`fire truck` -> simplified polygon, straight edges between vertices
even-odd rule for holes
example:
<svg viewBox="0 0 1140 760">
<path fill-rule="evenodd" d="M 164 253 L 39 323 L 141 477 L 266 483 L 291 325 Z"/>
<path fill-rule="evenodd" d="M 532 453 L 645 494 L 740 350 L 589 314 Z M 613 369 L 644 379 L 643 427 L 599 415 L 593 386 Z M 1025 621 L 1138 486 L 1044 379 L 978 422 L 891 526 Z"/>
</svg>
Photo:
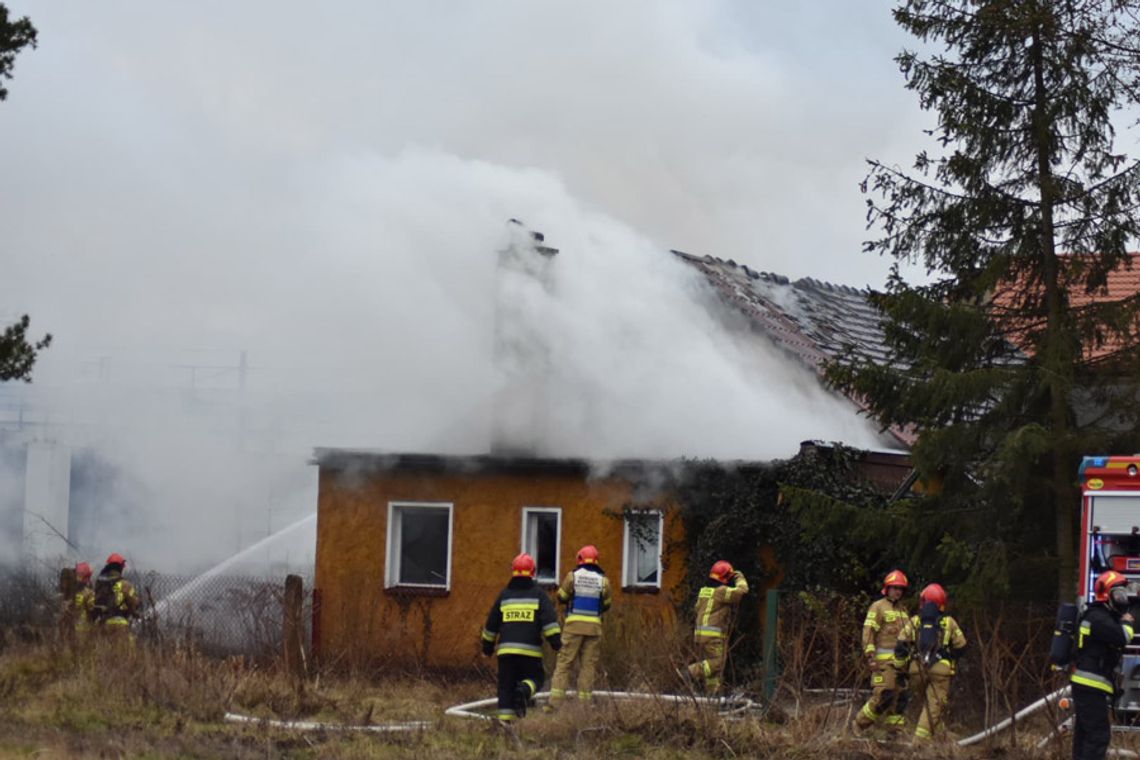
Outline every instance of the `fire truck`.
<svg viewBox="0 0 1140 760">
<path fill-rule="evenodd" d="M 1130 596 L 1140 598 L 1140 455 L 1130 456 L 1100 456 L 1083 458 L 1079 470 L 1082 499 L 1079 558 L 1080 564 L 1078 607 L 1082 610 L 1094 597 L 1093 585 L 1096 577 L 1104 571 L 1114 570 L 1127 576 Z M 1123 684 L 1115 705 L 1118 714 L 1127 713 L 1133 718 L 1140 714 L 1140 644 L 1135 640 L 1126 648 L 1121 666 Z"/>
</svg>

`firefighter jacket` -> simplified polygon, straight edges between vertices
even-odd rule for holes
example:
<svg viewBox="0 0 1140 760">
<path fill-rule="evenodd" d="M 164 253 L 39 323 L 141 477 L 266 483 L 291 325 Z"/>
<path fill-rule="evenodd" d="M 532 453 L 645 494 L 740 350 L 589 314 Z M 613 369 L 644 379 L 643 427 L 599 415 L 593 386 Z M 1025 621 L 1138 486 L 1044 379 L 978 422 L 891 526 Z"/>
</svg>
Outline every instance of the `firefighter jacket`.
<svg viewBox="0 0 1140 760">
<path fill-rule="evenodd" d="M 890 661 L 894 656 L 895 648 L 900 634 L 907 624 L 907 613 L 901 601 L 893 602 L 884 596 L 872 604 L 866 615 L 863 628 L 862 645 L 864 656 L 873 656 L 876 662 Z"/>
<path fill-rule="evenodd" d="M 612 603 L 610 583 L 601 568 L 593 564 L 582 564 L 566 575 L 558 591 L 559 602 L 568 605 L 563 630 L 568 633 L 586 636 L 599 636 L 602 632 L 602 614 L 608 610 Z"/>
<path fill-rule="evenodd" d="M 547 640 L 555 651 L 561 648 L 561 631 L 554 606 L 549 597 L 530 578 L 518 577 L 512 579 L 496 600 L 489 613 L 482 634 L 483 653 L 490 655 L 493 649 L 497 655 L 519 655 L 541 658 L 543 638 Z M 499 643 L 495 649 L 496 637 Z"/>
<path fill-rule="evenodd" d="M 76 594 L 72 602 L 72 614 L 74 615 L 75 627 L 77 631 L 85 631 L 90 627 L 94 613 L 95 597 L 93 587 L 84 585 Z"/>
<path fill-rule="evenodd" d="M 721 638 L 726 637 L 734 608 L 750 590 L 743 574 L 736 572 L 731 586 L 721 583 L 702 587 L 699 592 L 696 607 L 694 638 L 698 641 L 713 638 Z"/>
<path fill-rule="evenodd" d="M 1087 609 L 1081 618 L 1077 632 L 1076 651 L 1071 683 L 1096 689 L 1110 694 L 1114 694 L 1114 673 L 1120 661 L 1123 648 L 1131 641 L 1134 635 L 1133 624 L 1121 621 L 1119 614 L 1112 611 L 1103 602 L 1093 602 Z"/>
<path fill-rule="evenodd" d="M 133 585 L 127 580 L 123 578 L 120 570 L 109 570 L 105 568 L 95 581 L 92 620 L 108 625 L 128 625 L 131 618 L 137 616 L 140 605 L 138 594 Z"/>
<path fill-rule="evenodd" d="M 938 635 L 935 649 L 925 656 L 919 650 L 923 622 L 920 616 L 916 615 L 906 621 L 898 636 L 896 647 L 892 654 L 895 665 L 901 670 L 910 660 L 924 665 L 931 674 L 936 675 L 952 676 L 956 671 L 956 663 L 967 647 L 967 641 L 962 629 L 953 617 L 940 613 L 937 621 Z"/>
</svg>

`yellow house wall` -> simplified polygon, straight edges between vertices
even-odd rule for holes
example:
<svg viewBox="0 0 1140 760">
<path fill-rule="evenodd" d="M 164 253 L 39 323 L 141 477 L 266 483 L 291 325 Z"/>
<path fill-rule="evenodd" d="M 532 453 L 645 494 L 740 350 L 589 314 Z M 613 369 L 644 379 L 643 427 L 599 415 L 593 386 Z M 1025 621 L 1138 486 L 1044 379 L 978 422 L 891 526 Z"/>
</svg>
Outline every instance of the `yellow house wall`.
<svg viewBox="0 0 1140 760">
<path fill-rule="evenodd" d="M 615 587 L 615 604 L 670 625 L 674 621 L 672 592 L 682 580 L 684 562 L 675 546 L 681 533 L 680 520 L 666 502 L 653 505 L 666 507 L 662 587 L 659 593 L 629 592 L 621 590 L 623 521 L 604 512 L 618 512 L 632 500 L 632 484 L 616 478 L 589 480 L 574 474 L 405 473 L 391 472 L 363 475 L 322 468 L 320 473 L 315 587 L 321 592 L 318 619 L 320 654 L 326 662 L 390 661 L 394 664 L 458 667 L 471 667 L 480 661 L 479 635 L 490 606 L 510 577 L 510 561 L 521 550 L 523 507 L 561 507 L 560 576 L 573 568 L 577 549 L 590 542 L 598 547 L 602 565 Z M 451 588 L 448 593 L 384 589 L 389 502 L 443 502 L 452 504 Z"/>
</svg>

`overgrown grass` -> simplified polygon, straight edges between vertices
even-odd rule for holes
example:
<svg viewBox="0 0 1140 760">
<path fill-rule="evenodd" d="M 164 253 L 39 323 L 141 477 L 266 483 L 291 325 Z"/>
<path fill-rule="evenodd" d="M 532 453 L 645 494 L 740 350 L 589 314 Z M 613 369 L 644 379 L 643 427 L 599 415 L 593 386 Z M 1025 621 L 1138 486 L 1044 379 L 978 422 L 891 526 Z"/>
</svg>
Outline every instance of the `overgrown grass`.
<svg viewBox="0 0 1140 760">
<path fill-rule="evenodd" d="M 812 673 L 791 670 L 780 692 L 780 710 L 751 712 L 728 719 L 692 700 L 679 703 L 665 700 L 599 701 L 590 708 L 571 701 L 553 716 L 535 711 L 520 723 L 516 737 L 491 729 L 490 723 L 442 717 L 446 707 L 491 696 L 494 691 L 492 660 L 481 673 L 447 677 L 432 673 L 322 672 L 307 680 L 290 679 L 274 662 L 258 666 L 240 658 L 214 659 L 190 648 L 92 640 L 78 649 L 54 642 L 45 634 L 40 641 L 13 642 L 0 656 L 0 757 L 81 757 L 498 758 L 698 758 L 899 758 L 1064 757 L 1068 743 L 1056 743 L 1040 751 L 1030 749 L 1050 726 L 1044 715 L 1021 726 L 1015 743 L 1006 734 L 989 747 L 961 749 L 946 741 L 915 748 L 851 739 L 845 730 L 861 697 L 843 700 L 845 693 L 820 694 L 796 685 L 797 678 L 812 684 Z M 647 691 L 677 691 L 671 669 L 684 660 L 674 635 L 645 640 L 635 619 L 614 627 L 603 663 L 607 672 L 599 688 Z M 294 731 L 224 722 L 227 710 L 264 718 L 315 720 L 335 724 L 372 725 L 410 721 L 430 721 L 430 730 L 387 734 Z M 1008 674 L 1024 666 L 1024 651 L 994 644 L 994 661 L 972 675 L 976 681 L 1008 685 Z M 838 645 L 825 633 L 810 638 L 806 627 L 789 636 L 787 661 L 812 662 Z M 960 736 L 980 728 L 953 717 L 950 734 Z M 848 687 L 860 685 L 856 673 L 837 673 Z"/>
</svg>

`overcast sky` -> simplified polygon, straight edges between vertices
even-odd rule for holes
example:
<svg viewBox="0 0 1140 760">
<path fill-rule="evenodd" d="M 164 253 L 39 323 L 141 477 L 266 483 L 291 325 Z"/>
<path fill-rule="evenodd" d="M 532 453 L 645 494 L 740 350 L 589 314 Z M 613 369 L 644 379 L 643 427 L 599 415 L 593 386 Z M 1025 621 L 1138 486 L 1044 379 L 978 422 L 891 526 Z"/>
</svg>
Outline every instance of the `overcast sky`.
<svg viewBox="0 0 1140 760">
<path fill-rule="evenodd" d="M 36 370 L 36 382 L 71 402 L 162 427 L 167 439 L 140 438 L 118 456 L 135 460 L 170 447 L 177 455 L 148 469 L 171 478 L 213 441 L 216 424 L 144 403 L 136 389 L 75 384 L 119 368 L 171 367 L 186 384 L 185 364 L 232 365 L 247 350 L 253 380 L 300 393 L 277 402 L 281 418 L 307 420 L 295 440 L 298 463 L 314 445 L 370 445 L 409 450 L 480 450 L 479 436 L 467 436 L 497 385 L 488 363 L 495 249 L 503 245 L 507 217 L 521 217 L 560 249 L 561 285 L 542 313 L 558 331 L 555 420 L 564 426 L 554 453 L 598 455 L 789 457 L 800 440 L 826 437 L 873 444 L 873 433 L 784 360 L 722 332 L 692 274 L 665 253 L 670 248 L 734 259 L 756 269 L 856 286 L 882 286 L 889 262 L 862 253 L 864 200 L 858 190 L 868 156 L 908 165 L 930 120 L 904 89 L 892 59 L 905 43 L 884 0 L 790 2 L 329 2 L 308 4 L 254 1 L 77 3 L 7 0 L 13 15 L 29 14 L 39 31 L 39 48 L 20 53 L 0 116 L 0 322 L 25 312 L 57 339 Z M 223 498 L 229 480 L 195 484 L 197 503 Z"/>
</svg>

